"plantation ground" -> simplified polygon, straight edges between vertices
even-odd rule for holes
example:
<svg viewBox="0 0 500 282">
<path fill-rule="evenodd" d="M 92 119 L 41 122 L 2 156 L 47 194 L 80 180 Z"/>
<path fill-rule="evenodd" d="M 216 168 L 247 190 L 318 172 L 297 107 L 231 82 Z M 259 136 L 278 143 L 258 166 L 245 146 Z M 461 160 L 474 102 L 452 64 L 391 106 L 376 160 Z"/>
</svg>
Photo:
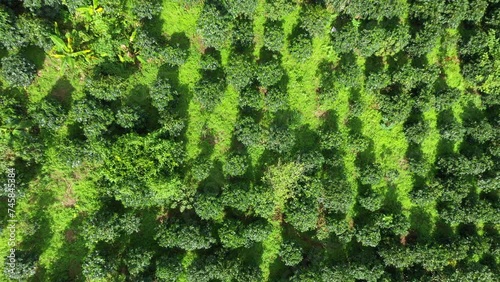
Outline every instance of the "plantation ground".
<svg viewBox="0 0 500 282">
<path fill-rule="evenodd" d="M 379 164 L 382 175 L 398 174 L 397 180 L 385 179 L 372 187 L 375 192 L 385 198 L 392 197 L 402 209 L 402 213 L 412 219 L 412 228 L 419 230 L 419 234 L 432 234 L 439 214 L 434 200 L 423 207 L 417 207 L 412 201 L 410 195 L 414 185 L 414 178 L 408 167 L 408 153 L 413 149 L 405 136 L 403 121 L 387 127 L 381 126 L 382 116 L 377 96 L 365 89 L 366 73 L 376 67 L 354 50 L 357 65 L 361 70 L 361 76 L 350 78 L 360 82 L 359 94 L 344 85 L 331 85 L 338 90 L 336 98 L 324 101 L 320 98 L 321 76 L 320 69 L 323 63 L 328 62 L 338 65 L 342 56 L 330 44 L 330 27 L 312 41 L 313 49 L 311 57 L 305 61 L 298 61 L 291 55 L 289 38 L 300 19 L 300 7 L 296 6 L 295 10 L 286 17 L 283 22 L 285 45 L 282 52 L 281 62 L 288 78 L 286 87 L 290 109 L 300 114 L 289 126 L 289 130 L 304 129 L 315 132 L 327 123 L 333 123 L 345 141 L 354 131 L 371 140 L 373 157 L 372 162 Z M 27 236 L 35 243 L 40 253 L 39 266 L 44 272 L 36 274 L 46 281 L 57 281 L 58 277 L 73 279 L 81 274 L 83 260 L 87 255 L 84 239 L 76 232 L 85 215 L 92 214 L 101 207 L 100 195 L 94 184 L 93 171 L 100 168 L 96 164 L 86 163 L 75 168 L 62 157 L 65 139 L 72 133 L 68 124 L 49 139 L 44 165 L 37 171 L 27 171 L 19 172 L 32 175 L 31 182 L 18 184 L 29 187 L 26 194 L 19 195 L 17 209 L 19 221 L 17 239 L 22 243 Z M 175 0 L 164 0 L 161 16 L 151 25 L 161 30 L 156 31 L 170 39 L 189 40 L 187 60 L 178 69 L 178 83 L 181 94 L 181 107 L 187 106 L 187 127 L 185 133 L 186 161 L 194 161 L 207 150 L 211 150 L 210 161 L 225 163 L 233 141 L 233 132 L 240 114 L 238 104 L 240 94 L 232 85 L 228 85 L 220 102 L 212 112 L 204 111 L 193 98 L 196 82 L 202 77 L 199 67 L 204 47 L 197 30 L 197 21 L 203 8 L 202 4 L 187 5 Z M 52 95 L 74 100 L 83 97 L 83 80 L 85 72 L 63 72 L 59 70 L 56 62 L 38 50 L 31 50 L 28 55 L 38 59 L 37 63 L 42 65 L 34 83 L 27 89 L 29 103 L 35 104 L 48 95 Z M 448 29 L 426 56 L 428 64 L 441 67 L 445 74 L 444 80 L 449 88 L 459 89 L 463 95 L 452 106 L 452 114 L 460 123 L 464 108 L 470 101 L 479 107 L 480 97 L 464 94 L 470 86 L 462 76 L 457 48 L 459 37 L 459 29 Z M 281 274 L 283 264 L 276 263 L 283 238 L 283 227 L 278 217 L 271 222 L 273 230 L 262 243 L 262 252 L 255 252 L 264 280 L 275 281 Z M 433 107 L 422 113 L 429 126 L 428 133 L 420 146 L 427 168 L 433 168 L 438 156 L 440 137 L 438 126 L 438 112 Z M 126 79 L 128 93 L 138 100 L 145 94 L 134 90 L 154 82 L 157 77 L 177 75 L 157 65 L 146 64 Z M 359 173 L 358 165 L 359 155 L 346 146 L 344 154 L 340 155 L 350 187 L 357 193 Z M 253 54 L 256 62 L 264 43 L 264 0 L 259 0 L 253 24 L 255 43 Z M 254 167 L 273 160 L 266 160 L 265 146 L 249 146 L 248 151 Z M 358 125 L 350 123 L 353 99 L 359 101 L 361 108 Z M 31 238 L 23 223 L 28 221 L 34 221 L 41 226 L 36 238 Z M 8 232 L 2 232 L 0 239 L 0 254 L 8 254 Z M 221 50 L 222 64 L 227 67 L 232 50 L 229 43 Z M 188 251 L 182 260 L 185 271 L 196 257 L 196 252 Z M 157 215 L 152 211 L 145 211 L 142 215 L 146 223 L 155 224 Z M 311 134 L 303 134 L 298 141 L 304 144 L 314 144 L 316 138 Z M 352 222 L 357 215 L 354 205 L 345 218 L 345 222 Z M 382 56 L 382 69 L 388 69 L 391 56 Z M 143 230 L 142 236 L 154 238 L 153 228 Z M 430 221 L 420 225 L 417 220 L 423 215 Z M 7 281 L 1 264 L 0 281 Z M 214 141 L 206 141 L 205 132 L 210 132 Z M 454 151 L 458 152 L 460 141 L 454 143 Z M 331 22 L 335 22 L 337 14 L 333 12 Z M 179 279 L 186 282 L 186 272 Z M 409 21 L 406 14 L 400 21 Z M 402 5 L 408 6 L 405 0 Z M 1 208 L 6 209 L 3 202 Z"/>
</svg>

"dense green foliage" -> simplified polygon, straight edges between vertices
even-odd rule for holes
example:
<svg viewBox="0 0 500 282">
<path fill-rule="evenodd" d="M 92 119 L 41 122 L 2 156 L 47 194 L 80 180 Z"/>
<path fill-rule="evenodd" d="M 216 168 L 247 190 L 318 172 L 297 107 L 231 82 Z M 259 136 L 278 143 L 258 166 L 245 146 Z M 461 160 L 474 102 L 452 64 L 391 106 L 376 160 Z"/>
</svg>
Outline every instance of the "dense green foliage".
<svg viewBox="0 0 500 282">
<path fill-rule="evenodd" d="M 8 0 L 0 2 L 0 180 L 7 184 L 8 168 L 16 170 L 16 204 L 11 204 L 8 188 L 0 191 L 0 281 L 326 281 L 497 281 L 500 274 L 500 4 L 493 0 L 406 0 L 396 1 L 330 0 L 314 1 L 292 0 Z M 16 210 L 16 271 L 9 272 L 10 236 L 8 209 Z"/>
</svg>

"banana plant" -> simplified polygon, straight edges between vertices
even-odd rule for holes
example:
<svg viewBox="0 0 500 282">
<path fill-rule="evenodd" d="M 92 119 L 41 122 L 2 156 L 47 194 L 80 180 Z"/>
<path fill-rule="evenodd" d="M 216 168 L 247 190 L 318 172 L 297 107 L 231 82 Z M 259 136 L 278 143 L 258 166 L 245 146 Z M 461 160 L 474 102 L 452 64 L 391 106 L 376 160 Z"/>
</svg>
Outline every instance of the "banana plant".
<svg viewBox="0 0 500 282">
<path fill-rule="evenodd" d="M 62 67 L 63 69 L 67 66 L 74 68 L 76 59 L 78 57 L 83 57 L 88 63 L 91 56 L 92 51 L 89 49 L 79 51 L 75 51 L 73 47 L 73 36 L 69 33 L 65 33 L 66 42 L 61 38 L 59 32 L 55 32 L 59 35 L 50 35 L 50 38 L 54 44 L 54 46 L 49 52 L 49 56 L 53 58 L 61 59 L 63 64 Z"/>
<path fill-rule="evenodd" d="M 129 46 L 123 45 L 119 48 L 122 54 L 118 54 L 119 59 L 122 63 L 125 62 L 135 62 L 135 59 L 136 60 L 143 64 L 147 62 L 140 56 L 140 50 L 136 49 L 133 45 L 134 45 L 137 34 L 137 30 L 134 30 L 129 38 Z"/>
<path fill-rule="evenodd" d="M 99 1 L 97 0 L 93 0 L 92 3 L 90 6 L 80 7 L 75 10 L 86 18 L 86 20 L 87 20 L 91 21 L 93 16 L 96 14 L 102 13 L 104 9 L 103 8 L 99 6 Z"/>
<path fill-rule="evenodd" d="M 0 125 L 0 135 L 5 136 L 10 135 L 15 136 L 28 132 L 32 124 L 28 121 L 22 120 L 16 120 L 13 124 Z"/>
</svg>

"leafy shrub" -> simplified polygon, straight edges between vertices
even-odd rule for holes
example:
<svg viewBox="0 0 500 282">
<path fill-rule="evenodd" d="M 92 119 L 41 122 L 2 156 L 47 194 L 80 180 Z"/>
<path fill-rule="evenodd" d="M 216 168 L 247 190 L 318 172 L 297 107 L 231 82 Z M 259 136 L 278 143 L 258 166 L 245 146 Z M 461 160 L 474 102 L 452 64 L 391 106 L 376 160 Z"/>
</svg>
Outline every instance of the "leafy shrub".
<svg viewBox="0 0 500 282">
<path fill-rule="evenodd" d="M 440 75 L 441 71 L 438 67 L 434 66 L 428 66 L 424 69 L 420 68 L 414 68 L 408 64 L 402 67 L 398 72 L 394 73 L 393 80 L 396 83 L 402 85 L 404 90 L 410 90 L 414 92 L 418 93 L 419 97 L 417 97 L 416 102 L 418 103 L 422 100 L 426 101 L 431 100 L 426 96 L 431 96 L 434 94 L 434 90 L 432 87 Z"/>
<path fill-rule="evenodd" d="M 126 53 L 123 54 L 123 58 L 130 57 L 135 63 L 135 59 L 142 63 L 154 60 L 158 58 L 160 54 L 160 48 L 158 43 L 144 28 L 140 28 L 136 30 L 135 38 L 132 42 L 131 49 L 133 50 L 133 54 L 129 54 L 131 53 L 129 49 L 125 49 Z M 162 48 L 163 50 L 162 52 L 167 55 L 171 52 L 171 48 Z"/>
<path fill-rule="evenodd" d="M 362 73 L 361 69 L 357 66 L 355 61 L 348 60 L 350 61 L 343 62 L 336 68 L 333 74 L 333 80 L 337 85 L 341 85 L 347 87 L 357 87 L 360 83 L 358 78 Z"/>
<path fill-rule="evenodd" d="M 217 240 L 211 235 L 212 231 L 211 226 L 204 222 L 189 221 L 187 222 L 173 219 L 158 227 L 157 235 L 155 237 L 159 245 L 166 248 L 171 248 L 175 247 L 190 251 L 210 248 Z"/>
<path fill-rule="evenodd" d="M 324 208 L 328 210 L 337 211 L 343 213 L 347 213 L 354 203 L 355 199 L 352 191 L 348 182 L 344 181 L 332 181 L 324 184 L 324 197 L 320 201 Z"/>
<path fill-rule="evenodd" d="M 440 198 L 443 190 L 442 186 L 439 182 L 435 181 L 428 184 L 427 184 L 423 187 L 414 188 L 410 193 L 410 196 L 413 202 L 418 205 L 425 205 L 430 203 Z"/>
<path fill-rule="evenodd" d="M 247 169 L 248 165 L 248 161 L 244 156 L 240 155 L 230 155 L 226 160 L 223 165 L 223 171 L 225 175 L 230 176 L 240 176 L 244 175 Z"/>
<path fill-rule="evenodd" d="M 124 260 L 124 264 L 126 265 L 128 272 L 131 277 L 139 277 L 140 274 L 146 271 L 149 266 L 150 266 L 153 255 L 153 251 L 146 251 L 140 248 L 134 248 L 130 250 L 127 250 Z"/>
<path fill-rule="evenodd" d="M 1 46 L 2 46 L 8 50 L 17 50 L 24 46 L 25 41 L 23 37 L 19 33 L 18 29 L 14 25 L 14 20 L 12 16 L 4 9 L 0 6 L 0 42 Z"/>
<path fill-rule="evenodd" d="M 25 16 L 22 16 L 17 19 L 16 23 L 17 31 L 19 32 L 21 41 L 18 43 L 24 45 L 22 46 L 33 45 L 41 48 L 46 52 L 50 50 L 53 44 L 49 38 L 50 34 L 50 30 L 43 21 L 37 18 Z"/>
<path fill-rule="evenodd" d="M 365 86 L 367 90 L 375 92 L 386 87 L 391 84 L 391 78 L 388 73 L 382 72 L 376 72 L 378 73 L 373 73 L 368 76 L 366 82 L 366 86 Z"/>
<path fill-rule="evenodd" d="M 253 22 L 252 20 L 247 18 L 242 18 L 244 19 L 239 19 L 234 23 L 234 27 L 232 33 L 232 38 L 233 44 L 234 44 L 241 47 L 250 47 L 254 43 Z"/>
<path fill-rule="evenodd" d="M 416 144 L 418 144 L 422 143 L 426 136 L 429 129 L 428 124 L 422 121 L 420 121 L 420 122 L 412 124 L 404 128 L 404 131 L 407 139 L 412 142 Z"/>
<path fill-rule="evenodd" d="M 382 182 L 382 171 L 380 165 L 372 164 L 370 164 L 361 169 L 360 174 L 361 174 L 360 179 L 361 183 L 367 185 L 373 185 L 378 184 L 381 180 Z"/>
<path fill-rule="evenodd" d="M 32 117 L 34 121 L 40 128 L 44 128 L 49 130 L 54 131 L 58 129 L 63 125 L 66 120 L 67 116 L 66 112 L 60 102 L 52 98 L 44 99 L 39 103 L 30 111 Z"/>
<path fill-rule="evenodd" d="M 270 19 L 273 20 L 279 20 L 283 19 L 283 17 L 292 12 L 295 8 L 293 3 L 289 0 L 277 0 L 275 1 L 266 1 L 265 4 L 265 16 Z"/>
<path fill-rule="evenodd" d="M 82 269 L 82 274 L 88 279 L 104 279 L 110 275 L 111 275 L 116 271 L 117 263 L 116 259 L 107 256 L 103 256 L 99 251 L 93 251 L 87 255 L 84 259 Z"/>
<path fill-rule="evenodd" d="M 148 54 L 148 58 L 154 58 L 154 56 L 156 56 L 154 52 L 158 52 L 158 56 L 168 64 L 172 66 L 179 66 L 185 63 L 186 59 L 188 55 L 187 51 L 184 50 L 178 46 L 164 46 L 166 47 L 162 47 L 159 51 L 153 50 L 153 51 L 149 56 Z"/>
<path fill-rule="evenodd" d="M 499 134 L 499 133 L 498 129 L 496 129 L 489 123 L 485 120 L 482 120 L 477 122 L 473 122 L 467 125 L 466 129 L 466 133 L 472 137 L 473 139 L 482 144 L 486 143 L 486 142 L 494 140 Z"/>
<path fill-rule="evenodd" d="M 101 78 L 95 79 L 87 79 L 84 91 L 94 97 L 106 101 L 113 101 L 119 99 L 125 95 L 124 82 L 120 80 L 113 76 Z"/>
<path fill-rule="evenodd" d="M 221 65 L 218 59 L 217 59 L 212 55 L 208 53 L 205 53 L 202 57 L 200 61 L 200 68 L 203 70 L 211 70 L 213 71 L 218 69 L 222 66 Z"/>
<path fill-rule="evenodd" d="M 131 213 L 127 213 L 123 215 L 114 214 L 108 211 L 99 211 L 94 216 L 94 217 L 84 223 L 82 235 L 85 238 L 87 247 L 93 246 L 100 242 L 105 242 L 110 243 L 114 242 L 123 235 L 130 235 L 139 231 L 140 222 L 140 218 Z"/>
<path fill-rule="evenodd" d="M 236 55 L 230 57 L 230 61 L 226 67 L 227 76 L 227 81 L 231 84 L 239 91 L 248 85 L 249 85 L 255 75 L 255 66 L 251 58 L 246 57 L 244 56 Z"/>
<path fill-rule="evenodd" d="M 152 101 L 152 105 L 161 113 L 165 112 L 171 107 L 171 103 L 178 95 L 177 91 L 173 88 L 167 79 L 157 79 L 153 85 L 152 85 L 149 93 Z"/>
<path fill-rule="evenodd" d="M 291 242 L 284 242 L 286 243 L 282 243 L 280 250 L 279 255 L 283 262 L 288 266 L 294 266 L 301 262 L 303 258 L 302 251 L 300 247 L 295 243 Z"/>
<path fill-rule="evenodd" d="M 294 134 L 289 130 L 285 127 L 277 126 L 272 126 L 269 131 L 268 139 L 266 144 L 268 149 L 274 151 L 278 153 L 289 153 L 295 144 L 296 139 Z"/>
<path fill-rule="evenodd" d="M 284 37 L 283 33 L 282 22 L 271 22 L 273 21 L 266 23 L 264 33 L 264 46 L 268 49 L 272 51 L 280 52 L 284 45 Z"/>
<path fill-rule="evenodd" d="M 351 242 L 352 238 L 355 234 L 354 233 L 355 231 L 344 218 L 340 219 L 335 218 L 327 217 L 327 226 L 328 230 L 332 230 L 335 235 L 337 236 L 340 241 L 344 243 L 348 243 Z"/>
<path fill-rule="evenodd" d="M 298 160 L 304 167 L 306 173 L 310 174 L 314 174 L 322 170 L 323 164 L 325 163 L 325 159 L 322 154 L 318 151 L 312 151 L 300 155 L 298 156 Z"/>
<path fill-rule="evenodd" d="M 364 246 L 373 247 L 377 247 L 377 246 L 381 240 L 381 235 L 380 231 L 377 227 L 373 226 L 365 226 L 357 230 L 356 234 L 356 238 L 358 242 L 359 242 Z"/>
<path fill-rule="evenodd" d="M 420 30 L 411 38 L 410 43 L 405 49 L 412 55 L 417 56 L 424 55 L 432 51 L 435 46 L 437 40 L 442 36 L 443 32 L 438 26 L 430 25 L 426 24 L 423 29 Z"/>
<path fill-rule="evenodd" d="M 464 176 L 469 175 L 479 175 L 493 168 L 493 161 L 489 155 L 473 156 L 475 157 L 468 158 L 462 155 L 460 155 L 455 158 L 451 157 L 443 158 L 438 159 L 438 167 L 442 168 L 447 174 Z"/>
<path fill-rule="evenodd" d="M 266 88 L 276 84 L 281 81 L 281 80 L 285 74 L 285 72 L 281 66 L 280 67 L 279 62 L 273 61 L 269 62 L 261 65 L 259 65 L 257 73 L 257 79 L 262 86 Z"/>
<path fill-rule="evenodd" d="M 11 55 L 1 59 L 1 63 L 2 67 L 1 70 L 1 74 L 5 80 L 12 87 L 27 87 L 32 83 L 35 78 L 36 71 L 35 66 L 24 58 L 18 55 Z"/>
<path fill-rule="evenodd" d="M 230 15 L 234 18 L 245 16 L 245 17 L 252 18 L 254 13 L 257 6 L 257 0 L 223 0 L 223 4 L 224 6 L 227 10 Z"/>
<path fill-rule="evenodd" d="M 292 225 L 296 229 L 301 232 L 305 232 L 316 229 L 318 218 L 318 200 L 314 197 L 305 197 L 301 195 L 301 196 L 291 200 L 286 204 L 285 209 L 285 221 Z"/>
<path fill-rule="evenodd" d="M 240 93 L 239 100 L 239 105 L 241 108 L 248 107 L 258 110 L 262 109 L 263 105 L 262 94 L 257 87 L 250 85 L 242 90 Z"/>
<path fill-rule="evenodd" d="M 114 121 L 114 115 L 102 102 L 91 99 L 85 99 L 83 100 L 78 100 L 73 107 L 73 113 L 76 122 L 80 123 L 83 128 L 84 133 L 86 137 L 91 138 L 95 138 L 100 135 L 105 131 L 107 131 L 107 127 Z"/>
<path fill-rule="evenodd" d="M 246 146 L 256 145 L 259 143 L 261 134 L 261 129 L 258 123 L 255 122 L 253 118 L 249 117 L 244 117 L 236 124 L 235 129 L 235 133 L 236 137 L 240 142 Z"/>
<path fill-rule="evenodd" d="M 160 281 L 164 281 L 173 282 L 178 281 L 179 276 L 183 273 L 182 261 L 182 257 L 178 255 L 174 255 L 171 253 L 168 255 L 163 256 L 156 260 L 156 270 L 155 274 L 156 278 Z"/>
<path fill-rule="evenodd" d="M 224 207 L 221 202 L 220 198 L 216 195 L 206 194 L 197 194 L 195 197 L 195 201 L 193 205 L 195 211 L 199 217 L 205 220 L 216 220 L 214 221 L 221 220 L 224 216 Z"/>
<path fill-rule="evenodd" d="M 340 149 L 343 143 L 343 138 L 341 134 L 332 132 L 324 132 L 320 137 L 320 144 L 319 144 L 321 149 L 326 150 Z"/>
<path fill-rule="evenodd" d="M 204 110 L 211 111 L 219 104 L 224 94 L 225 86 L 222 81 L 214 82 L 207 80 L 201 79 L 203 80 L 198 81 L 195 87 L 194 98 L 201 106 Z"/>
<path fill-rule="evenodd" d="M 242 260 L 235 258 L 233 253 L 226 250 L 209 253 L 209 255 L 204 254 L 196 259 L 187 269 L 187 281 L 192 282 L 227 281 L 245 281 L 254 282 L 261 281 L 263 278 L 260 270 L 257 265 L 250 264 L 246 263 Z"/>
<path fill-rule="evenodd" d="M 199 160 L 193 165 L 191 171 L 192 169 L 193 178 L 197 181 L 202 181 L 206 179 L 210 176 L 210 172 L 213 167 L 213 164 L 208 160 Z"/>
<path fill-rule="evenodd" d="M 138 123 L 141 118 L 141 115 L 139 111 L 139 108 L 135 107 L 125 106 L 118 110 L 115 117 L 116 123 L 122 127 L 128 129 L 135 127 Z"/>
<path fill-rule="evenodd" d="M 447 140 L 454 141 L 461 141 L 466 132 L 466 129 L 458 122 L 450 122 L 452 121 L 444 123 L 443 124 L 439 126 L 439 131 L 440 133 L 442 138 Z"/>
<path fill-rule="evenodd" d="M 28 280 L 34 276 L 37 272 L 38 268 L 39 260 L 38 256 L 32 251 L 24 250 L 20 250 L 16 249 L 16 258 L 14 270 L 13 272 L 8 272 L 9 269 L 11 269 L 7 264 L 9 263 L 9 259 L 4 260 L 5 265 L 4 272 L 5 277 L 9 277 L 10 279 L 23 280 Z"/>
<path fill-rule="evenodd" d="M 367 138 L 360 134 L 356 134 L 349 136 L 348 146 L 351 151 L 354 152 L 362 152 L 369 148 L 370 142 Z"/>
<path fill-rule="evenodd" d="M 361 30 L 356 44 L 359 51 L 362 56 L 368 57 L 374 54 L 378 56 L 385 56 L 397 54 L 399 52 L 408 45 L 410 39 L 410 35 L 408 31 L 408 26 L 402 26 L 402 25 L 390 30 L 382 27 L 366 30 Z"/>
<path fill-rule="evenodd" d="M 278 111 L 287 109 L 288 107 L 288 97 L 286 92 L 280 89 L 276 88 L 270 88 L 266 93 L 264 99 L 264 101 L 265 109 L 272 113 L 278 112 Z"/>
<path fill-rule="evenodd" d="M 161 13 L 162 6 L 160 2 L 154 1 L 153 2 L 147 1 L 141 1 L 141 3 L 139 4 L 135 4 L 133 7 L 132 12 L 138 20 L 142 20 L 146 19 L 151 20 L 155 16 Z"/>
<path fill-rule="evenodd" d="M 324 8 L 319 5 L 305 5 L 302 11 L 300 19 L 301 19 L 300 25 L 304 30 L 308 32 L 311 37 L 315 37 L 323 35 L 328 29 L 330 21 L 330 14 Z"/>
<path fill-rule="evenodd" d="M 240 221 L 230 220 L 226 220 L 222 227 L 218 231 L 219 237 L 224 247 L 232 249 L 243 247 L 250 248 L 254 243 L 263 241 L 267 237 L 271 231 L 271 227 L 268 223 L 263 220 L 256 221 L 251 223 L 247 225 L 243 225 Z"/>
<path fill-rule="evenodd" d="M 223 48 L 226 45 L 227 41 L 230 37 L 230 26 L 227 17 L 222 14 L 217 8 L 212 5 L 204 5 L 204 8 L 198 20 L 197 27 L 197 32 L 202 36 L 204 45 L 207 47 L 213 47 L 219 50 Z"/>
<path fill-rule="evenodd" d="M 402 94 L 400 95 L 391 96 L 385 95 L 379 95 L 379 103 L 380 111 L 382 114 L 382 121 L 385 126 L 391 126 L 395 124 L 400 123 L 406 120 L 410 113 L 413 105 L 410 103 L 415 102 L 407 95 Z"/>
<path fill-rule="evenodd" d="M 411 158 L 408 160 L 410 165 L 409 170 L 410 172 L 416 175 L 424 177 L 428 175 L 429 169 L 426 164 L 424 159 L 419 159 Z"/>
<path fill-rule="evenodd" d="M 358 201 L 362 207 L 372 212 L 374 212 L 378 210 L 382 207 L 382 203 L 383 199 L 380 195 L 375 192 L 370 191 L 367 194 L 358 196 Z"/>
<path fill-rule="evenodd" d="M 381 20 L 384 18 L 402 17 L 406 13 L 408 9 L 408 5 L 401 5 L 397 3 L 392 1 L 376 2 L 369 2 L 361 0 L 347 1 L 349 0 L 325 0 L 326 4 L 337 10 L 342 13 L 346 13 L 352 17 L 356 17 L 357 16 L 366 19 Z"/>
<path fill-rule="evenodd" d="M 359 34 L 357 28 L 352 25 L 346 26 L 341 30 L 331 35 L 332 44 L 337 53 L 350 53 L 358 47 L 357 42 Z"/>
<path fill-rule="evenodd" d="M 222 189 L 222 196 L 221 194 L 222 204 L 225 206 L 233 208 L 236 210 L 246 212 L 251 208 L 253 199 L 255 195 L 251 189 L 246 185 L 242 182 L 236 183 L 229 185 L 225 185 Z"/>
<path fill-rule="evenodd" d="M 461 93 L 459 89 L 446 88 L 448 89 L 440 91 L 436 93 L 434 106 L 438 112 L 439 111 L 450 109 L 453 105 L 460 97 Z"/>
</svg>

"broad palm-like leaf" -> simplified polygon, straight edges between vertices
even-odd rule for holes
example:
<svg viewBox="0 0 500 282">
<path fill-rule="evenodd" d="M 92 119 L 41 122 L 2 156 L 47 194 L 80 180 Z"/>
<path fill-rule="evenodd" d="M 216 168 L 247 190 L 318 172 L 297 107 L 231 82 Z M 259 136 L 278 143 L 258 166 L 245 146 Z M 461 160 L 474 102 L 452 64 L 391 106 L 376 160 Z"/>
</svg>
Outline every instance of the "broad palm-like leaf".
<svg viewBox="0 0 500 282">
<path fill-rule="evenodd" d="M 63 71 L 67 64 L 70 68 L 75 68 L 75 62 L 76 58 L 81 56 L 87 61 L 89 61 L 89 56 L 92 51 L 88 49 L 79 51 L 74 51 L 72 45 L 72 38 L 68 32 L 66 35 L 67 42 L 55 35 L 51 35 L 50 38 L 54 44 L 53 49 L 49 52 L 49 56 L 54 58 L 61 59 L 63 64 L 62 69 Z"/>
</svg>

